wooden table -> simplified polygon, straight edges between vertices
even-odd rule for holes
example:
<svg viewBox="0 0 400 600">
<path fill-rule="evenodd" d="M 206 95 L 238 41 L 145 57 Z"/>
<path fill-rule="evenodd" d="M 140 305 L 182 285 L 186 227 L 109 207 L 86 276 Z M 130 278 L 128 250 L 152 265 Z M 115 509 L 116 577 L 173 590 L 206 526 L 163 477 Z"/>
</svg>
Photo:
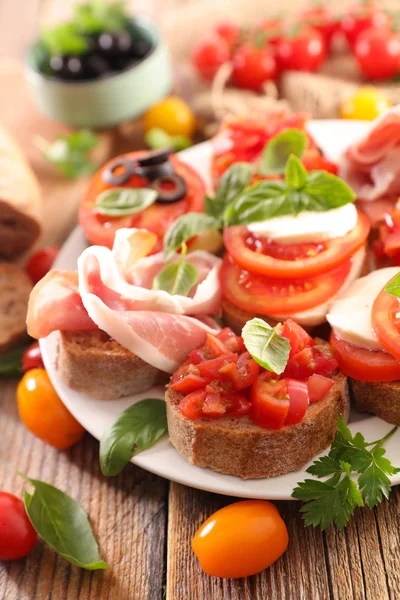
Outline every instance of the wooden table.
<svg viewBox="0 0 400 600">
<path fill-rule="evenodd" d="M 400 491 L 395 488 L 390 499 L 373 511 L 359 510 L 345 531 L 341 532 L 331 528 L 324 532 L 303 527 L 299 512 L 299 504 L 294 502 L 277 502 L 289 530 L 290 544 L 286 554 L 271 568 L 257 576 L 236 581 L 211 578 L 203 574 L 191 550 L 191 538 L 206 517 L 233 499 L 193 490 L 157 477 L 130 464 L 119 477 L 107 479 L 99 473 L 98 442 L 87 434 L 81 443 L 66 452 L 59 452 L 37 439 L 24 428 L 17 414 L 15 397 L 16 381 L 9 381 L 0 385 L 0 489 L 22 495 L 22 479 L 15 474 L 17 469 L 62 488 L 81 503 L 90 516 L 100 547 L 101 555 L 111 566 L 106 572 L 86 572 L 70 565 L 41 542 L 27 559 L 0 565 L 0 600 L 88 599 L 149 600 L 305 600 L 398 599 L 400 595 Z M 7 67 L 0 75 L 0 116 L 26 145 L 26 150 L 43 183 L 48 207 L 57 206 L 68 197 L 68 217 L 61 224 L 54 219 L 46 233 L 46 240 L 61 241 L 70 227 L 75 213 L 75 204 L 86 181 L 67 185 L 48 170 L 30 144 L 26 131 L 47 130 L 52 127 L 29 107 L 19 75 Z M 0 0 L 0 59 L 19 58 L 23 49 L 36 30 L 39 16 L 46 15 L 57 4 L 62 8 L 66 3 L 35 0 Z M 104 155 L 120 147 L 121 140 L 112 133 L 104 135 Z M 185 7 L 187 3 L 176 0 L 161 3 Z"/>
</svg>

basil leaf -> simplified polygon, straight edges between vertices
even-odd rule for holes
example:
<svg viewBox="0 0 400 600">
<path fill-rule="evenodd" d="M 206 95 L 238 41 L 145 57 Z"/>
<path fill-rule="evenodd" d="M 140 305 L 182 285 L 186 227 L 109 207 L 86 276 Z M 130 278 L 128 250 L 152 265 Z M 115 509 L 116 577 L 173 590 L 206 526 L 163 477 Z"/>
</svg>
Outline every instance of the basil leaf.
<svg viewBox="0 0 400 600">
<path fill-rule="evenodd" d="M 350 187 L 341 179 L 332 174 L 325 171 L 313 171 L 308 175 L 307 180 L 306 191 L 310 197 L 310 202 L 312 206 L 312 210 L 324 210 L 331 209 L 342 206 L 356 199 L 356 195 Z M 322 206 L 325 208 L 317 208 Z"/>
<path fill-rule="evenodd" d="M 42 30 L 41 40 L 51 57 L 52 56 L 77 55 L 83 55 L 88 50 L 88 40 L 78 31 L 73 23 L 60 23 L 54 27 Z"/>
<path fill-rule="evenodd" d="M 399 297 L 400 297 L 400 273 L 394 277 L 384 288 L 386 292 L 394 296 Z"/>
<path fill-rule="evenodd" d="M 149 188 L 135 188 L 115 187 L 106 190 L 99 194 L 96 199 L 95 209 L 97 213 L 109 216 L 122 216 L 134 214 L 142 211 L 154 203 L 157 198 L 157 192 Z"/>
<path fill-rule="evenodd" d="M 166 261 L 168 260 L 175 251 L 185 242 L 204 230 L 221 228 L 218 220 L 212 216 L 199 213 L 187 213 L 176 220 L 168 229 L 164 237 L 164 249 Z"/>
<path fill-rule="evenodd" d="M 82 4 L 76 4 L 74 12 L 74 23 L 77 29 L 88 35 L 94 34 L 98 34 L 103 32 L 118 31 L 126 29 L 129 21 L 127 16 L 124 2 L 107 2 L 96 0 L 92 0 Z"/>
<path fill-rule="evenodd" d="M 278 324 L 273 328 L 263 320 L 259 318 L 254 318 L 247 322 L 242 331 L 242 335 L 246 348 L 256 362 L 266 369 L 277 374 L 281 374 L 285 369 L 289 357 L 290 349 L 290 344 L 289 340 L 278 333 L 278 329 L 282 324 Z"/>
<path fill-rule="evenodd" d="M 0 356 L 0 377 L 12 377 L 20 375 L 22 373 L 21 362 L 22 356 L 27 346 L 22 347 L 18 347 L 12 350 L 7 353 Z"/>
<path fill-rule="evenodd" d="M 50 143 L 39 136 L 35 136 L 35 144 L 42 152 L 45 158 L 63 173 L 65 177 L 72 179 L 86 173 L 93 173 L 96 168 L 89 155 L 90 151 L 97 146 L 99 142 L 98 137 L 88 129 L 84 129 L 68 135 L 59 136 L 54 142 Z"/>
<path fill-rule="evenodd" d="M 229 167 L 222 176 L 218 183 L 214 199 L 206 198 L 205 210 L 207 214 L 216 217 L 221 217 L 225 209 L 248 185 L 251 179 L 254 169 L 250 163 L 242 162 L 238 162 Z"/>
<path fill-rule="evenodd" d="M 258 170 L 260 175 L 278 175 L 284 173 L 286 164 L 288 159 L 291 154 L 299 158 L 303 156 L 305 150 L 307 145 L 307 138 L 305 134 L 297 129 L 289 129 L 272 138 L 266 145 L 263 151 Z"/>
<path fill-rule="evenodd" d="M 294 210 L 290 205 L 288 197 L 288 188 L 284 181 L 261 181 L 250 186 L 231 203 L 225 210 L 223 219 L 226 226 L 238 224 L 244 224 L 267 219 L 284 214 L 288 214 Z"/>
<path fill-rule="evenodd" d="M 103 474 L 107 476 L 117 475 L 130 461 L 132 457 L 151 446 L 167 431 L 166 406 L 164 400 L 154 399 L 145 399 L 133 405 L 124 411 L 108 429 L 103 433 L 100 443 L 100 464 Z"/>
<path fill-rule="evenodd" d="M 305 168 L 299 159 L 295 155 L 291 154 L 286 164 L 285 171 L 285 179 L 286 183 L 290 188 L 294 189 L 299 190 L 304 187 L 307 181 L 307 172 Z"/>
<path fill-rule="evenodd" d="M 176 295 L 187 296 L 192 288 L 198 280 L 199 276 L 197 268 L 192 264 L 182 260 L 165 266 L 154 279 L 152 289 L 155 290 L 163 290 L 172 295 Z"/>
<path fill-rule="evenodd" d="M 29 478 L 20 473 L 23 477 L 35 487 L 34 493 L 30 494 L 25 490 L 24 495 L 25 509 L 33 526 L 42 539 L 64 558 L 73 564 L 88 570 L 105 569 L 109 566 L 101 558 L 98 551 L 98 546 L 93 534 L 87 515 L 80 505 L 68 495 L 55 487 L 39 480 Z"/>
</svg>

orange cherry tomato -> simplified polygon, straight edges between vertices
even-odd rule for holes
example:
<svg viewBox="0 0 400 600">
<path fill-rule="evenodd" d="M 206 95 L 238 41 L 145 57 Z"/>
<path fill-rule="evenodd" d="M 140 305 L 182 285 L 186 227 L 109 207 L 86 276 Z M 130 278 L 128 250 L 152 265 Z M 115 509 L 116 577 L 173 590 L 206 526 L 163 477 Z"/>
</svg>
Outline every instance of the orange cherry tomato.
<svg viewBox="0 0 400 600">
<path fill-rule="evenodd" d="M 66 449 L 78 442 L 83 436 L 85 430 L 75 419 L 66 408 L 55 391 L 45 369 L 36 368 L 28 371 L 21 380 L 17 389 L 17 398 L 19 415 L 25 426 L 35 435 L 51 445 L 59 449 Z"/>
<path fill-rule="evenodd" d="M 246 500 L 229 505 L 219 510 L 206 520 L 194 536 L 192 543 L 193 550 L 200 562 L 202 569 L 209 575 L 220 577 L 237 578 L 249 576 L 258 573 L 268 567 L 284 553 L 288 544 L 288 534 L 286 526 L 274 504 L 261 500 Z"/>
</svg>

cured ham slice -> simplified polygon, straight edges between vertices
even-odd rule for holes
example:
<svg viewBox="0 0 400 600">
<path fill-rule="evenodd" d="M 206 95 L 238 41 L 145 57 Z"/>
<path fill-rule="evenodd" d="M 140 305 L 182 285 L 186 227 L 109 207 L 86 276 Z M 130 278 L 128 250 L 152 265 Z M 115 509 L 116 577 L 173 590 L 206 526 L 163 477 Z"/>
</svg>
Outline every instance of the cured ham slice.
<svg viewBox="0 0 400 600">
<path fill-rule="evenodd" d="M 83 305 L 78 288 L 78 273 L 58 270 L 53 269 L 42 279 L 36 284 L 31 293 L 28 306 L 27 321 L 28 334 L 35 338 L 42 338 L 57 330 L 81 331 L 97 329 L 96 325 L 88 315 Z"/>
<path fill-rule="evenodd" d="M 366 202 L 371 202 L 384 199 L 386 204 L 396 199 L 400 194 L 400 105 L 388 110 L 375 121 L 367 135 L 358 142 L 349 147 L 342 158 L 340 169 L 340 174 L 354 190 L 359 200 Z M 375 221 L 378 215 L 374 212 Z"/>
</svg>

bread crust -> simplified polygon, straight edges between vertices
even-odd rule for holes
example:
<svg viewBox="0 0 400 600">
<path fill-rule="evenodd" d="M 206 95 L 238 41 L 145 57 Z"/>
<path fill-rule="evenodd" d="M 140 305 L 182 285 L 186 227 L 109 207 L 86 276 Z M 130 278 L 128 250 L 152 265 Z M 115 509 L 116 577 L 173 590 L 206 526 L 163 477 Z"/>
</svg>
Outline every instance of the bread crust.
<svg viewBox="0 0 400 600">
<path fill-rule="evenodd" d="M 349 378 L 349 383 L 352 397 L 356 410 L 363 412 L 373 413 L 384 420 L 395 425 L 400 426 L 400 381 L 384 382 L 365 382 Z"/>
<path fill-rule="evenodd" d="M 253 318 L 257 317 L 262 319 L 268 323 L 273 327 L 279 322 L 268 316 L 249 312 L 237 307 L 224 297 L 222 303 L 223 318 L 225 326 L 229 327 L 233 330 L 235 334 L 240 336 L 243 328 L 246 323 Z"/>
<path fill-rule="evenodd" d="M 27 338 L 26 323 L 26 318 L 29 296 L 32 288 L 32 284 L 30 279 L 22 268 L 17 265 L 4 262 L 0 262 L 0 354 L 7 352 L 14 346 Z"/>
<path fill-rule="evenodd" d="M 60 332 L 60 338 L 58 358 L 58 366 L 61 377 L 70 388 L 102 400 L 116 399 L 121 397 L 146 391 L 155 385 L 166 380 L 167 375 L 124 348 L 100 329 L 95 331 Z"/>
<path fill-rule="evenodd" d="M 347 421 L 350 405 L 347 377 L 340 373 L 334 376 L 335 384 L 325 398 L 309 407 L 303 421 L 299 424 L 282 428 L 276 431 L 262 428 L 254 424 L 248 416 L 235 419 L 225 418 L 214 420 L 201 419 L 194 421 L 183 416 L 179 410 L 179 403 L 183 396 L 177 392 L 168 388 L 166 394 L 168 428 L 171 443 L 179 453 L 193 465 L 205 467 L 224 474 L 237 476 L 244 479 L 273 477 L 298 470 L 316 455 L 330 445 L 334 438 L 338 416 L 342 414 Z"/>
</svg>

